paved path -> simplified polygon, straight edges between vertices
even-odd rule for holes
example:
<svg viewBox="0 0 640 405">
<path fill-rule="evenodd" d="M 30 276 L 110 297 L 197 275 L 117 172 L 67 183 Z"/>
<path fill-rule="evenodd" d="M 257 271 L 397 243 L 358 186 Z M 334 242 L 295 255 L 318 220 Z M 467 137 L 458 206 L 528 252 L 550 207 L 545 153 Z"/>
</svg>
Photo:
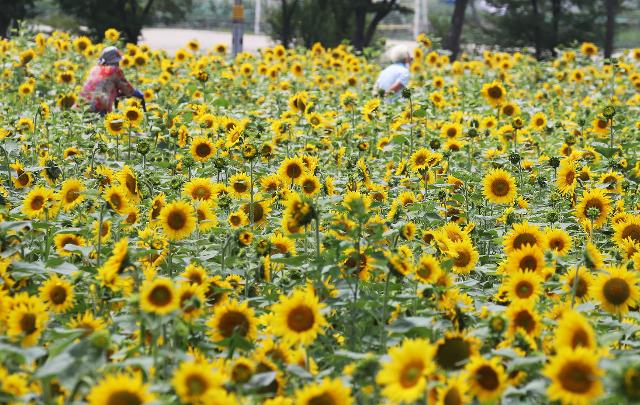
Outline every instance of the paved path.
<svg viewBox="0 0 640 405">
<path fill-rule="evenodd" d="M 177 50 L 186 46 L 187 42 L 193 39 L 197 39 L 199 41 L 201 48 L 206 49 L 221 43 L 231 46 L 231 32 L 226 32 L 189 29 L 160 28 L 146 28 L 142 30 L 142 43 L 147 43 L 151 48 L 158 49 L 163 49 L 172 54 Z M 264 35 L 244 34 L 244 50 L 250 52 L 255 52 L 259 49 L 275 45 L 269 36 Z M 403 43 L 412 48 L 416 46 L 415 41 L 410 41 L 388 40 L 389 44 Z"/>
</svg>

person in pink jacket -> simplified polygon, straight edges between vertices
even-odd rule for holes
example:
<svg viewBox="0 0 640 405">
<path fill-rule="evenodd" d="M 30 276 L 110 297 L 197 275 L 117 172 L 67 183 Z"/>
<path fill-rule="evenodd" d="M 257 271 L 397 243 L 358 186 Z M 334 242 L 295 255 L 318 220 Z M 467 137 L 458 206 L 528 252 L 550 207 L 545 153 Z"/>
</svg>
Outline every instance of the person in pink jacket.
<svg viewBox="0 0 640 405">
<path fill-rule="evenodd" d="M 143 100 L 143 94 L 138 90 L 133 87 L 125 77 L 119 63 L 122 59 L 122 54 L 115 46 L 109 46 L 102 51 L 97 65 L 93 67 L 79 95 L 89 106 L 90 111 L 104 115 L 112 110 L 116 98 L 121 97 L 136 97 Z"/>
</svg>

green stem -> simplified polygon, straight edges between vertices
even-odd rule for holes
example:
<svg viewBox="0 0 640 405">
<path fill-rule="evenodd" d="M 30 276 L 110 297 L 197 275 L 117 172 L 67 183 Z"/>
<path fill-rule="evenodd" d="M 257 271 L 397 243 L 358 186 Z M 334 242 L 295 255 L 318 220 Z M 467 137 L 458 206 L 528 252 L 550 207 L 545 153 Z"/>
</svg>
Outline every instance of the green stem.
<svg viewBox="0 0 640 405">
<path fill-rule="evenodd" d="M 389 294 L 390 273 L 387 273 L 385 282 L 383 299 L 382 312 L 382 316 L 380 322 L 380 352 L 382 353 L 386 352 L 386 337 L 387 339 L 385 328 L 386 327 L 387 309 Z"/>
</svg>

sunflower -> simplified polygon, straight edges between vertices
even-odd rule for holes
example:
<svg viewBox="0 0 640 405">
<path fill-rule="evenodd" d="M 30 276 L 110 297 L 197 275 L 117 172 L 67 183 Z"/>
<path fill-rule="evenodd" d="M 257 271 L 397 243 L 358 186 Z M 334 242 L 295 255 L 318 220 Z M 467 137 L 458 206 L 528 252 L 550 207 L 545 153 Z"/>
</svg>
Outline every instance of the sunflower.
<svg viewBox="0 0 640 405">
<path fill-rule="evenodd" d="M 463 129 L 461 124 L 459 123 L 445 123 L 441 128 L 441 136 L 444 138 L 448 138 L 450 139 L 460 137 L 462 133 Z"/>
<path fill-rule="evenodd" d="M 273 313 L 273 320 L 271 326 L 274 334 L 283 338 L 288 342 L 293 343 L 311 344 L 316 338 L 318 334 L 323 333 L 323 328 L 328 324 L 321 312 L 324 304 L 319 303 L 318 298 L 311 291 L 295 290 L 289 297 L 285 296 L 280 296 L 279 302 L 273 305 L 271 309 Z"/>
<path fill-rule="evenodd" d="M 592 327 L 585 316 L 574 310 L 569 309 L 564 311 L 556 329 L 554 342 L 556 347 L 560 350 L 565 347 L 572 350 L 579 347 L 583 347 L 592 351 L 597 349 L 596 335 Z"/>
<path fill-rule="evenodd" d="M 195 212 L 197 219 L 197 227 L 200 232 L 207 232 L 214 228 L 218 225 L 218 220 L 214 210 L 215 204 L 210 200 L 199 202 L 195 208 Z"/>
<path fill-rule="evenodd" d="M 593 119 L 592 123 L 591 130 L 595 133 L 599 135 L 605 135 L 609 134 L 610 130 L 610 122 L 611 121 L 606 118 L 599 116 Z"/>
<path fill-rule="evenodd" d="M 104 121 L 104 125 L 106 129 L 110 134 L 115 136 L 123 134 L 127 127 L 127 123 L 124 116 L 119 113 L 110 112 L 105 116 Z"/>
<path fill-rule="evenodd" d="M 163 230 L 168 239 L 173 240 L 181 240 L 191 235 L 196 225 L 196 219 L 193 207 L 187 203 L 182 201 L 178 201 L 168 204 L 162 208 L 159 217 Z"/>
<path fill-rule="evenodd" d="M 321 187 L 320 182 L 316 176 L 308 174 L 301 176 L 299 182 L 300 186 L 303 193 L 308 197 L 312 197 L 320 191 Z"/>
<path fill-rule="evenodd" d="M 143 118 L 143 114 L 141 110 L 135 105 L 131 105 L 124 110 L 124 117 L 126 118 L 127 122 L 130 127 L 137 128 L 141 122 Z"/>
<path fill-rule="evenodd" d="M 573 194 L 576 188 L 578 175 L 576 167 L 574 161 L 567 158 L 564 158 L 560 163 L 557 173 L 556 185 L 559 191 L 563 194 L 568 195 Z"/>
<path fill-rule="evenodd" d="M 160 315 L 165 315 L 179 308 L 179 303 L 178 296 L 171 281 L 164 278 L 157 278 L 153 280 L 146 280 L 142 285 L 140 289 L 140 308 L 144 311 Z"/>
<path fill-rule="evenodd" d="M 435 349 L 426 339 L 405 339 L 400 346 L 393 347 L 388 351 L 389 361 L 382 364 L 381 368 L 376 377 L 376 382 L 383 386 L 381 394 L 393 403 L 404 402 L 411 403 L 422 397 L 427 386 L 429 376 L 435 369 L 434 357 Z"/>
<path fill-rule="evenodd" d="M 467 336 L 461 333 L 455 332 L 446 332 L 444 336 L 435 343 L 435 349 L 434 359 L 440 368 L 448 370 L 458 370 L 463 369 L 468 359 L 477 354 L 481 342 L 476 338 Z"/>
<path fill-rule="evenodd" d="M 36 345 L 45 327 L 48 320 L 48 316 L 44 305 L 37 296 L 31 297 L 25 294 L 15 297 L 12 306 L 4 316 L 7 327 L 6 333 L 8 337 L 15 341 L 19 341 L 23 347 L 28 347 Z"/>
<path fill-rule="evenodd" d="M 518 301 L 511 304 L 504 313 L 509 322 L 507 333 L 512 337 L 516 336 L 518 331 L 522 331 L 526 334 L 533 337 L 539 336 L 542 326 L 540 322 L 540 317 L 533 307 L 533 304 L 529 301 Z"/>
<path fill-rule="evenodd" d="M 27 217 L 34 219 L 35 218 L 43 218 L 48 210 L 49 203 L 55 199 L 55 193 L 51 190 L 42 186 L 36 186 L 24 197 L 22 211 Z"/>
<path fill-rule="evenodd" d="M 112 186 L 105 190 L 103 195 L 105 200 L 114 211 L 119 214 L 123 214 L 127 212 L 130 205 L 128 198 L 128 191 L 124 187 L 120 186 Z"/>
<path fill-rule="evenodd" d="M 591 300 L 590 291 L 594 281 L 594 278 L 586 267 L 582 266 L 578 268 L 572 268 L 564 275 L 561 278 L 562 289 L 567 293 L 565 294 L 573 295 L 575 279 L 577 274 L 578 279 L 575 288 L 575 296 L 576 302 L 581 303 Z"/>
<path fill-rule="evenodd" d="M 518 270 L 517 272 L 511 273 L 504 283 L 507 293 L 507 297 L 511 302 L 520 301 L 536 301 L 542 291 L 541 285 L 543 281 L 542 277 L 536 273 L 529 271 Z"/>
<path fill-rule="evenodd" d="M 351 396 L 351 389 L 343 384 L 340 379 L 333 379 L 325 378 L 320 382 L 307 385 L 296 391 L 294 395 L 296 404 L 303 405 L 316 405 L 320 404 L 327 405 L 349 405 L 353 403 L 353 399 Z"/>
<path fill-rule="evenodd" d="M 504 103 L 506 96 L 506 91 L 503 85 L 499 81 L 495 81 L 487 84 L 483 84 L 481 92 L 482 94 L 491 106 L 496 107 Z"/>
<path fill-rule="evenodd" d="M 371 122 L 376 119 L 378 115 L 377 113 L 379 109 L 381 102 L 380 98 L 375 98 L 366 102 L 362 109 L 362 116 L 366 122 Z"/>
<path fill-rule="evenodd" d="M 87 397 L 89 405 L 99 405 L 130 404 L 141 405 L 153 402 L 155 398 L 150 392 L 149 386 L 143 383 L 142 374 L 129 375 L 127 374 L 111 374 L 102 378 L 98 384 L 92 387 Z"/>
<path fill-rule="evenodd" d="M 74 296 L 73 286 L 67 281 L 60 278 L 56 275 L 54 275 L 41 286 L 39 291 L 41 300 L 46 303 L 53 312 L 58 313 L 63 313 L 69 310 L 73 306 Z"/>
<path fill-rule="evenodd" d="M 453 264 L 452 271 L 459 274 L 468 274 L 473 270 L 479 259 L 479 254 L 469 239 L 455 242 L 449 242 L 447 245 L 447 253 L 453 260 Z"/>
<path fill-rule="evenodd" d="M 468 392 L 469 388 L 467 383 L 464 380 L 464 374 L 458 374 L 458 375 L 451 377 L 446 381 L 444 386 L 437 388 L 437 405 L 463 405 L 471 402 L 468 396 Z"/>
<path fill-rule="evenodd" d="M 515 198 L 517 191 L 515 180 L 513 176 L 505 170 L 501 169 L 493 169 L 492 171 L 486 174 L 483 180 L 483 195 L 491 202 L 497 204 L 512 204 Z"/>
<path fill-rule="evenodd" d="M 248 301 L 239 302 L 232 300 L 220 305 L 216 306 L 212 316 L 207 322 L 211 339 L 215 342 L 230 338 L 236 334 L 248 340 L 254 340 L 257 336 L 257 322 L 253 308 L 249 307 Z"/>
<path fill-rule="evenodd" d="M 559 401 L 564 405 L 586 405 L 594 403 L 597 398 L 603 393 L 603 388 L 601 380 L 603 372 L 598 366 L 598 359 L 592 350 L 582 347 L 575 349 L 564 348 L 559 351 L 544 368 L 544 374 L 552 381 L 547 390 L 548 397 L 552 400 Z"/>
<path fill-rule="evenodd" d="M 299 180 L 306 172 L 306 167 L 302 159 L 298 157 L 284 159 L 280 167 L 279 172 L 281 178 L 284 184 L 293 184 Z"/>
<path fill-rule="evenodd" d="M 136 174 L 129 166 L 125 165 L 124 166 L 121 171 L 118 172 L 116 176 L 123 190 L 127 192 L 127 200 L 137 203 L 141 200 L 142 196 L 140 186 Z"/>
<path fill-rule="evenodd" d="M 546 244 L 546 238 L 537 225 L 532 225 L 525 221 L 525 222 L 513 224 L 513 228 L 504 238 L 504 248 L 506 253 L 509 254 L 515 250 L 521 249 L 527 244 L 536 247 L 540 249 L 544 249 Z"/>
<path fill-rule="evenodd" d="M 438 261 L 435 257 L 429 254 L 426 254 L 421 256 L 415 268 L 415 276 L 420 282 L 427 283 L 433 283 L 441 276 L 442 270 Z"/>
<path fill-rule="evenodd" d="M 177 293 L 180 307 L 182 314 L 182 318 L 187 321 L 191 321 L 198 318 L 203 313 L 206 300 L 204 287 L 197 284 L 187 283 L 182 283 L 178 289 Z"/>
<path fill-rule="evenodd" d="M 83 182 L 77 179 L 72 178 L 66 180 L 62 183 L 60 192 L 58 197 L 62 203 L 63 209 L 68 212 L 83 201 L 84 201 L 84 197 L 81 192 L 86 188 Z"/>
<path fill-rule="evenodd" d="M 283 235 L 279 234 L 274 234 L 269 237 L 269 241 L 275 253 L 279 253 L 279 254 L 295 256 L 296 252 L 295 240 Z"/>
<path fill-rule="evenodd" d="M 421 170 L 425 170 L 429 168 L 429 164 L 431 156 L 431 152 L 425 148 L 420 148 L 413 153 L 410 159 L 411 170 L 415 172 L 419 172 Z"/>
<path fill-rule="evenodd" d="M 106 326 L 105 322 L 100 318 L 95 318 L 88 310 L 85 313 L 79 314 L 68 322 L 67 327 L 70 329 L 77 329 L 86 331 L 85 332 L 82 337 L 86 337 L 90 335 L 94 332 L 99 330 L 103 330 Z"/>
<path fill-rule="evenodd" d="M 640 299 L 640 291 L 638 287 L 638 276 L 636 272 L 629 271 L 626 267 L 618 266 L 607 268 L 605 273 L 600 274 L 591 287 L 589 293 L 593 297 L 599 301 L 603 309 L 609 312 L 624 315 L 629 311 L 629 307 L 635 306 Z"/>
<path fill-rule="evenodd" d="M 25 170 L 24 166 L 20 162 L 16 161 L 15 163 L 10 164 L 10 168 L 16 171 L 16 177 L 11 176 L 11 180 L 15 188 L 20 189 L 26 188 L 30 186 L 33 182 L 34 178 L 32 173 Z"/>
<path fill-rule="evenodd" d="M 497 357 L 490 360 L 485 359 L 478 355 L 471 359 L 465 368 L 468 383 L 470 388 L 470 392 L 482 403 L 486 403 L 491 402 L 499 398 L 506 387 L 506 375 L 503 367 Z"/>
<path fill-rule="evenodd" d="M 547 119 L 546 115 L 542 112 L 538 112 L 531 117 L 530 122 L 531 127 L 537 131 L 541 131 L 547 128 Z"/>
<path fill-rule="evenodd" d="M 635 244 L 640 244 L 640 216 L 636 215 L 628 215 L 623 221 L 613 224 L 614 234 L 614 240 L 619 247 L 623 246 L 625 240 L 629 239 Z"/>
<path fill-rule="evenodd" d="M 552 251 L 557 255 L 562 257 L 567 255 L 571 249 L 573 244 L 571 236 L 563 229 L 546 229 L 545 232 L 546 236 L 547 248 Z"/>
<path fill-rule="evenodd" d="M 201 266 L 193 263 L 190 263 L 180 275 L 180 277 L 185 278 L 184 282 L 201 286 L 206 286 L 207 282 L 207 273 L 205 269 Z"/>
<path fill-rule="evenodd" d="M 209 139 L 205 137 L 200 136 L 194 138 L 191 143 L 190 149 L 190 153 L 193 158 L 198 162 L 205 162 L 209 160 L 215 153 L 215 148 L 213 144 Z"/>
<path fill-rule="evenodd" d="M 231 212 L 228 217 L 228 222 L 233 229 L 236 229 L 248 224 L 249 224 L 249 219 L 246 213 L 242 210 L 236 210 L 238 211 Z"/>
<path fill-rule="evenodd" d="M 60 233 L 55 235 L 54 239 L 54 243 L 56 247 L 56 250 L 60 256 L 69 257 L 78 252 L 70 250 L 65 249 L 65 245 L 86 246 L 86 239 L 79 235 L 70 233 Z"/>
<path fill-rule="evenodd" d="M 219 372 L 213 370 L 210 366 L 195 362 L 182 362 L 174 372 L 172 383 L 176 393 L 183 403 L 192 404 L 199 404 L 206 397 L 210 390 L 215 389 L 220 389 L 224 382 L 224 376 Z"/>
<path fill-rule="evenodd" d="M 235 173 L 229 180 L 229 187 L 230 195 L 235 198 L 241 199 L 242 198 L 248 198 L 253 185 L 251 183 L 250 177 L 244 173 Z"/>
<path fill-rule="evenodd" d="M 594 44 L 591 42 L 583 42 L 581 45 L 580 50 L 583 55 L 590 57 L 596 55 L 598 52 L 598 47 Z"/>
<path fill-rule="evenodd" d="M 215 186 L 213 182 L 210 178 L 193 178 L 186 183 L 183 188 L 183 194 L 188 197 L 194 200 L 212 200 L 214 196 L 214 190 Z"/>
</svg>

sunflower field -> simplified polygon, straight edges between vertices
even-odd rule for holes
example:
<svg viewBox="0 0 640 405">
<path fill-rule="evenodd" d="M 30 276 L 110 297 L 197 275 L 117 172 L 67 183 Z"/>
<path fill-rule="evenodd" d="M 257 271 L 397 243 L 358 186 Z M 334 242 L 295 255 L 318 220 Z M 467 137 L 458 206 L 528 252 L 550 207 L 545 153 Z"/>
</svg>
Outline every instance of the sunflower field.
<svg viewBox="0 0 640 405">
<path fill-rule="evenodd" d="M 0 41 L 0 403 L 121 405 L 184 404 L 348 405 L 353 404 L 619 404 L 640 402 L 640 159 L 640 48 L 604 61 L 593 43 L 562 51 L 556 60 L 540 62 L 525 54 L 487 51 L 452 62 L 421 35 L 414 53 L 410 86 L 393 98 L 372 94 L 372 85 L 381 67 L 378 60 L 352 52 L 349 47 L 288 50 L 280 46 L 231 58 L 223 45 L 203 50 L 195 40 L 174 54 L 119 42 L 118 31 L 108 29 L 102 44 L 63 33 L 24 35 Z M 146 109 L 135 99 L 123 100 L 105 118 L 87 111 L 78 95 L 82 83 L 104 45 L 122 45 L 124 74 L 144 93 Z"/>
</svg>

